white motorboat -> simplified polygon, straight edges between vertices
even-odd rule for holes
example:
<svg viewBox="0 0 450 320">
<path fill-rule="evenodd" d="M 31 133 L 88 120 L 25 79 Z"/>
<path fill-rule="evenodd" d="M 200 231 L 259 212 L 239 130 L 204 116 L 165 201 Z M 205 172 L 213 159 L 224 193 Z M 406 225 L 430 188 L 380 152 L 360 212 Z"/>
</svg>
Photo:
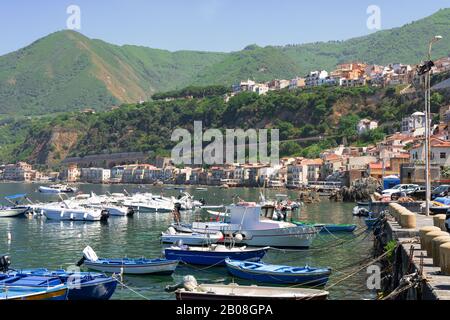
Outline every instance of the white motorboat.
<svg viewBox="0 0 450 320">
<path fill-rule="evenodd" d="M 39 188 L 39 192 L 44 193 L 50 194 L 69 193 L 73 193 L 77 191 L 77 188 L 68 186 L 66 185 L 57 184 L 57 185 L 44 186 L 40 186 Z"/>
<path fill-rule="evenodd" d="M 18 195 L 13 195 L 5 197 L 6 200 L 10 203 L 11 203 L 11 206 L 1 207 L 0 205 L 0 218 L 13 217 L 19 216 L 25 213 L 30 210 L 30 206 L 24 206 L 19 204 L 19 199 L 25 198 L 28 199 L 26 194 L 16 194 Z"/>
<path fill-rule="evenodd" d="M 46 204 L 37 208 L 36 207 L 37 211 L 42 213 L 46 218 L 50 220 L 69 221 L 106 221 L 109 216 L 108 211 L 99 209 L 85 208 L 77 206 L 69 206 L 66 201 L 63 201 L 59 203 Z"/>
<path fill-rule="evenodd" d="M 228 237 L 234 237 L 236 241 L 251 246 L 268 246 L 284 248 L 308 248 L 319 231 L 312 226 L 306 225 L 298 226 L 290 222 L 273 220 L 273 216 L 275 212 L 275 207 L 268 205 L 262 207 L 253 203 L 245 203 L 243 202 L 238 204 L 227 207 L 229 214 L 229 223 L 219 222 L 194 222 L 192 225 L 192 232 L 201 232 L 206 229 L 210 231 L 219 231 Z"/>
<path fill-rule="evenodd" d="M 110 196 L 98 196 L 94 193 L 89 194 L 91 195 L 83 194 L 79 195 L 71 199 L 71 203 L 75 203 L 80 206 L 88 208 L 104 210 L 108 211 L 110 216 L 132 216 L 134 213 L 134 209 L 129 207 L 123 206 L 118 204 L 114 204 L 110 202 Z"/>
<path fill-rule="evenodd" d="M 29 207 L 0 207 L 0 218 L 13 217 L 19 216 L 23 214 L 29 210 Z"/>
<path fill-rule="evenodd" d="M 161 234 L 161 242 L 167 244 L 171 244 L 182 243 L 188 245 L 192 245 L 197 246 L 213 244 L 223 240 L 223 233 L 219 232 L 213 234 L 205 233 L 177 233 L 173 227 L 169 227 L 169 229 Z"/>
</svg>

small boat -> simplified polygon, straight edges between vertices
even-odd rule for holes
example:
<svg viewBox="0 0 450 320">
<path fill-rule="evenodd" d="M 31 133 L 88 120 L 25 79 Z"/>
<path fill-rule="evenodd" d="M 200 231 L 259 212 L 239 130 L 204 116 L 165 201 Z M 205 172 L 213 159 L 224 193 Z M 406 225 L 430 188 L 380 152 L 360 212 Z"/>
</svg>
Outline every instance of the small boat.
<svg viewBox="0 0 450 320">
<path fill-rule="evenodd" d="M 137 274 L 146 274 L 171 275 L 175 270 L 179 262 L 178 260 L 160 259 L 148 259 L 142 258 L 132 259 L 128 258 L 110 259 L 103 259 L 99 258 L 93 249 L 88 246 L 83 251 L 84 255 L 77 265 L 80 266 L 83 264 L 90 269 L 110 273 Z"/>
<path fill-rule="evenodd" d="M 354 207 L 352 212 L 353 216 L 364 217 L 368 217 L 370 215 L 370 211 L 367 209 L 363 207 L 355 206 L 357 207 Z"/>
<path fill-rule="evenodd" d="M 20 276 L 24 275 L 29 276 L 37 276 L 50 278 L 59 278 L 63 284 L 68 285 L 69 290 L 67 300 L 109 300 L 116 290 L 117 280 L 113 278 L 100 273 L 80 272 L 68 272 L 64 270 L 60 270 L 50 271 L 46 269 L 31 269 L 29 270 L 20 270 L 12 273 Z"/>
<path fill-rule="evenodd" d="M 4 286 L 0 285 L 0 301 L 3 300 L 67 300 L 68 290 L 67 286 L 63 284 L 51 287 L 26 287 Z"/>
<path fill-rule="evenodd" d="M 197 191 L 208 191 L 208 188 L 200 187 L 196 188 Z"/>
<path fill-rule="evenodd" d="M 115 290 L 117 285 L 117 280 L 100 273 L 70 272 L 62 270 L 50 271 L 46 269 L 10 270 L 9 267 L 11 262 L 9 256 L 0 256 L 0 285 L 5 284 L 17 286 L 39 287 L 54 285 L 54 286 L 62 284 L 68 287 L 68 291 L 67 300 L 107 300 L 111 297 Z"/>
<path fill-rule="evenodd" d="M 69 193 L 73 193 L 77 191 L 77 188 L 66 186 L 68 185 L 62 185 L 59 184 L 55 185 L 51 185 L 47 187 L 45 186 L 39 186 L 39 192 L 49 194 Z"/>
<path fill-rule="evenodd" d="M 354 231 L 357 227 L 357 225 L 355 224 L 326 224 L 303 221 L 293 221 L 291 222 L 297 225 L 311 225 L 317 228 L 320 228 L 320 232 L 323 233 L 337 233 L 346 232 L 350 233 Z"/>
<path fill-rule="evenodd" d="M 161 242 L 167 244 L 171 244 L 182 243 L 188 245 L 202 246 L 203 245 L 214 244 L 223 240 L 224 236 L 220 231 L 214 234 L 206 233 L 177 233 L 173 227 L 169 227 L 166 233 L 163 232 L 161 236 Z"/>
<path fill-rule="evenodd" d="M 433 215 L 442 214 L 447 214 L 447 213 L 450 209 L 450 205 L 449 207 L 450 202 L 448 198 L 446 197 L 437 197 L 431 202 L 430 211 Z"/>
<path fill-rule="evenodd" d="M 109 217 L 109 214 L 107 210 L 98 209 L 90 208 L 85 208 L 78 206 L 69 205 L 69 203 L 65 201 L 60 202 L 62 203 L 46 204 L 34 209 L 41 212 L 46 218 L 50 220 L 67 221 L 83 221 L 88 222 L 103 221 L 107 221 Z"/>
<path fill-rule="evenodd" d="M 327 283 L 332 270 L 328 268 L 315 268 L 307 266 L 303 267 L 297 267 L 259 263 L 244 261 L 235 261 L 228 258 L 225 262 L 229 273 L 237 277 L 264 283 L 287 284 L 298 284 L 312 286 L 323 286 Z"/>
<path fill-rule="evenodd" d="M 5 197 L 6 200 L 11 203 L 11 206 L 4 207 L 0 207 L 0 218 L 15 217 L 19 216 L 24 214 L 30 210 L 30 206 L 24 206 L 19 204 L 19 200 L 18 199 L 26 198 L 27 194 L 15 194 L 17 195 L 13 195 Z"/>
<path fill-rule="evenodd" d="M 68 296 L 68 286 L 61 281 L 58 277 L 46 277 L 30 275 L 1 273 L 0 276 L 0 300 L 66 300 Z M 8 256 L 2 256 L 0 259 L 0 270 L 3 272 L 7 272 L 10 264 L 10 260 Z"/>
<path fill-rule="evenodd" d="M 193 247 L 184 245 L 178 246 L 173 246 L 164 250 L 165 256 L 168 259 L 181 261 L 187 264 L 202 265 L 217 266 L 219 265 L 224 266 L 227 258 L 235 260 L 240 260 L 257 261 L 261 260 L 268 251 L 269 247 L 259 248 L 235 247 L 230 248 L 223 245 L 212 244 L 206 247 Z"/>
<path fill-rule="evenodd" d="M 180 288 L 175 291 L 176 299 L 179 300 L 220 300 L 224 301 L 233 300 L 291 300 L 326 300 L 329 294 L 329 292 L 323 290 L 302 288 L 292 287 L 288 288 L 280 287 L 269 287 L 252 285 L 250 286 L 243 286 L 233 283 L 227 285 L 223 284 L 202 284 L 198 285 L 194 277 L 188 276 L 185 278 L 190 278 L 189 283 Z"/>
<path fill-rule="evenodd" d="M 365 221 L 366 226 L 370 229 L 374 227 L 375 225 L 379 220 L 378 218 L 369 217 L 364 219 Z"/>
</svg>

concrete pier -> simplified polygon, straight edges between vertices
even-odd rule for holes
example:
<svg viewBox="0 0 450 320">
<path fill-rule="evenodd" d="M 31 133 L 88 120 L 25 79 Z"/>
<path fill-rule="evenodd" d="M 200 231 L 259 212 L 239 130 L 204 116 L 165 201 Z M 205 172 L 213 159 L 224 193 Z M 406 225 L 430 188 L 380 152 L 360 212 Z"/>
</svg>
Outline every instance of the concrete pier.
<svg viewBox="0 0 450 320">
<path fill-rule="evenodd" d="M 398 222 L 390 215 L 388 215 L 384 227 L 383 239 L 384 245 L 389 241 L 394 240 L 399 244 L 399 248 L 395 255 L 393 265 L 392 275 L 394 279 L 394 286 L 399 284 L 397 282 L 405 275 L 413 273 L 417 271 L 421 272 L 424 280 L 418 287 L 409 289 L 399 297 L 400 299 L 413 300 L 450 300 L 450 276 L 442 275 L 440 267 L 433 266 L 433 260 L 421 246 L 419 238 L 419 230 L 425 226 L 433 226 L 433 217 L 420 214 L 416 212 L 416 227 L 413 229 L 408 229 L 402 228 Z"/>
</svg>

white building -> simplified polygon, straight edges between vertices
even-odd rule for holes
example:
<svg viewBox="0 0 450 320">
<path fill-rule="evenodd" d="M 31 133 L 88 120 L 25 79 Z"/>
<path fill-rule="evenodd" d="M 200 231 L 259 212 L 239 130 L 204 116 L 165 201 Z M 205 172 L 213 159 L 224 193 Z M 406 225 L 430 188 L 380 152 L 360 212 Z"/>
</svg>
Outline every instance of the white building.
<svg viewBox="0 0 450 320">
<path fill-rule="evenodd" d="M 445 167 L 450 166 L 450 142 L 443 140 L 435 138 L 431 138 L 430 155 L 430 165 L 437 165 L 441 167 Z M 425 163 L 425 150 L 424 143 L 420 143 L 413 146 L 410 150 L 410 157 L 411 161 L 416 162 Z"/>
<path fill-rule="evenodd" d="M 416 112 L 411 115 L 411 116 L 403 118 L 402 121 L 402 132 L 405 133 L 409 133 L 413 132 L 417 129 L 424 128 L 426 123 L 425 118 L 425 114 L 422 112 Z"/>
<path fill-rule="evenodd" d="M 376 121 L 371 120 L 367 119 L 361 119 L 357 125 L 357 130 L 360 135 L 371 130 L 378 128 L 378 122 Z"/>
<path fill-rule="evenodd" d="M 314 71 L 310 72 L 310 74 L 306 76 L 305 80 L 305 84 L 307 87 L 318 86 L 325 84 L 329 75 L 327 71 L 323 70 L 319 71 Z"/>
<path fill-rule="evenodd" d="M 98 168 L 82 168 L 81 171 L 81 180 L 92 183 L 102 183 L 107 182 L 110 180 L 111 176 L 111 171 L 110 169 Z"/>
</svg>

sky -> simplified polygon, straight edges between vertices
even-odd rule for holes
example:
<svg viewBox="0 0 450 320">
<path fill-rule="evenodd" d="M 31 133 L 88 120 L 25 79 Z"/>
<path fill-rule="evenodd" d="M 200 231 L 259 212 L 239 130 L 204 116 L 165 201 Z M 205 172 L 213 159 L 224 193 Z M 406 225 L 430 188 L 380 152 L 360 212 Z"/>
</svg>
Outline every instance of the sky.
<svg viewBox="0 0 450 320">
<path fill-rule="evenodd" d="M 250 44 L 257 44 L 261 46 L 295 44 L 333 40 L 343 40 L 372 33 L 378 31 L 367 27 L 367 21 L 370 15 L 366 11 L 371 4 L 380 8 L 381 30 L 404 25 L 432 14 L 441 8 L 450 7 L 450 0 L 429 0 L 425 1 L 397 0 L 213 0 L 40 0 L 2 0 L 0 4 L 0 55 L 17 50 L 44 36 L 56 31 L 67 29 L 67 8 L 71 5 L 77 5 L 81 11 L 81 27 L 80 32 L 89 37 L 99 39 L 119 45 L 130 44 L 170 50 L 194 50 L 227 52 L 240 50 Z"/>
</svg>

